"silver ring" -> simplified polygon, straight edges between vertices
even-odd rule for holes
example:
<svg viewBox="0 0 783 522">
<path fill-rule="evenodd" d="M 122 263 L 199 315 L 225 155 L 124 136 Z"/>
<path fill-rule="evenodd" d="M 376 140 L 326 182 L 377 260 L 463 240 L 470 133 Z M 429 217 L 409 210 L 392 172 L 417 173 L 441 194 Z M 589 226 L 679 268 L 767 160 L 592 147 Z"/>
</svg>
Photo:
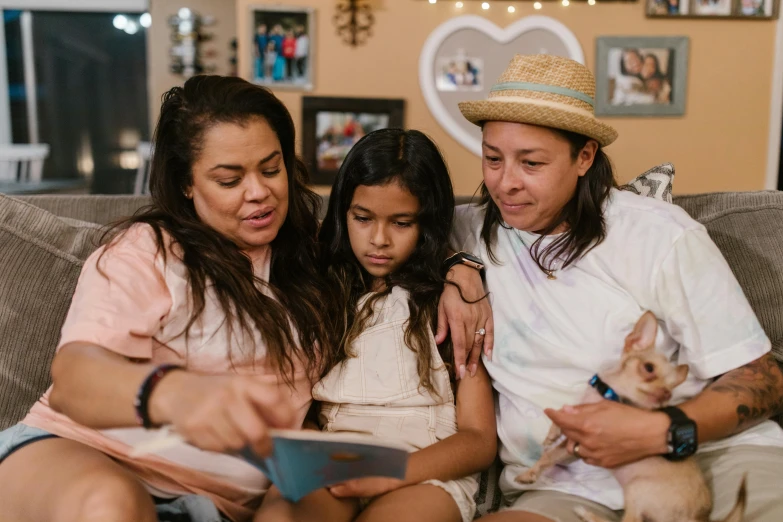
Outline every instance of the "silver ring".
<svg viewBox="0 0 783 522">
<path fill-rule="evenodd" d="M 486 330 L 484 328 L 480 328 L 479 330 L 475 332 L 475 334 L 483 336 L 486 334 Z"/>
<path fill-rule="evenodd" d="M 581 459 L 581 456 L 579 452 L 580 450 L 580 445 L 577 441 L 574 446 L 573 449 L 573 453 L 576 457 Z"/>
</svg>

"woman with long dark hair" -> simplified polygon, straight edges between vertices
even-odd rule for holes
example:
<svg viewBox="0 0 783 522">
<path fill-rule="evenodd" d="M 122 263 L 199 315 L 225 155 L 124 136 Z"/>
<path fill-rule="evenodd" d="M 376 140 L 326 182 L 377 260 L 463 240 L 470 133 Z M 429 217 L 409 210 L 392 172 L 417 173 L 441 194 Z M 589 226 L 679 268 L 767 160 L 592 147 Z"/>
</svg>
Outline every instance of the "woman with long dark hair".
<svg viewBox="0 0 783 522">
<path fill-rule="evenodd" d="M 307 173 L 295 154 L 294 124 L 285 106 L 270 91 L 237 78 L 199 75 L 165 93 L 155 136 L 150 182 L 152 205 L 109 230 L 104 244 L 85 262 L 52 366 L 53 385 L 21 423 L 0 434 L 0 519 L 19 521 L 154 521 L 157 513 L 200 512 L 198 520 L 250 519 L 270 483 L 255 467 L 225 453 L 249 445 L 263 455 L 271 449 L 266 427 L 300 428 L 311 402 L 311 387 L 330 358 L 330 342 L 322 310 L 330 298 L 317 266 L 318 197 L 305 187 Z M 160 436 L 153 428 L 168 425 L 187 442 L 178 446 L 134 458 L 132 448 Z"/>
</svg>

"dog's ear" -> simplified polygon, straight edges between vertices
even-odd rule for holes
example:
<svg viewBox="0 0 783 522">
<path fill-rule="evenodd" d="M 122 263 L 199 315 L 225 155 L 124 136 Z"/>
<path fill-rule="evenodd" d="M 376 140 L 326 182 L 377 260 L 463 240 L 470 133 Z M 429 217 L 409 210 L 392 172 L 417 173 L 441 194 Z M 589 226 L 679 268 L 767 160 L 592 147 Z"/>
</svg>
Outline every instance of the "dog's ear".
<svg viewBox="0 0 783 522">
<path fill-rule="evenodd" d="M 658 327 L 657 323 L 657 319 L 651 311 L 646 311 L 637 322 L 633 330 L 625 339 L 624 353 L 628 353 L 637 350 L 646 350 L 654 347 Z"/>
<path fill-rule="evenodd" d="M 675 386 L 678 386 L 684 382 L 688 375 L 689 371 L 689 366 L 686 364 L 676 366 L 676 374 L 677 378 Z"/>
</svg>

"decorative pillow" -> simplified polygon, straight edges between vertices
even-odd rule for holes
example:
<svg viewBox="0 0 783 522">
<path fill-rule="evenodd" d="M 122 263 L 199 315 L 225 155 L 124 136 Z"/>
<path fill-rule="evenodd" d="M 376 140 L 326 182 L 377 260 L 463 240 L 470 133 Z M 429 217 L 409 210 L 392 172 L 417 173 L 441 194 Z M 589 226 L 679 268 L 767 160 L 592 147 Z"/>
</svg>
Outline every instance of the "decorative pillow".
<svg viewBox="0 0 783 522">
<path fill-rule="evenodd" d="M 474 498 L 476 505 L 476 513 L 474 519 L 480 518 L 481 516 L 498 511 L 503 501 L 503 496 L 498 485 L 499 478 L 503 468 L 503 464 L 497 456 L 495 460 L 489 468 L 481 473 L 479 479 L 479 487 Z"/>
<path fill-rule="evenodd" d="M 19 421 L 50 384 L 50 365 L 81 269 L 83 262 L 96 247 L 101 233 L 100 225 L 58 217 L 33 205 L 0 194 L 0 430 Z"/>
<path fill-rule="evenodd" d="M 670 163 L 665 163 L 652 168 L 626 184 L 618 188 L 621 190 L 627 190 L 643 196 L 651 197 L 657 199 L 670 203 L 672 203 L 672 190 L 674 175 L 674 166 Z"/>
</svg>

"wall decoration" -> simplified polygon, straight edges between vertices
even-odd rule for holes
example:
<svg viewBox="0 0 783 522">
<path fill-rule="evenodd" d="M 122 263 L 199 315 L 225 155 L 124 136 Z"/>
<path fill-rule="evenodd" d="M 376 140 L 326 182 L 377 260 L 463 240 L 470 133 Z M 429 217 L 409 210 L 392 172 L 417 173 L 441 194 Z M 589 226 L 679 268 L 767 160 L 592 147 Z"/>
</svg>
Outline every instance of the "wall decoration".
<svg viewBox="0 0 783 522">
<path fill-rule="evenodd" d="M 576 36 L 561 22 L 547 16 L 527 16 L 502 29 L 482 16 L 466 15 L 450 19 L 436 28 L 425 42 L 419 61 L 419 82 L 426 104 L 436 120 L 453 138 L 477 156 L 481 156 L 481 130 L 461 116 L 457 102 L 485 99 L 495 81 L 502 73 L 515 54 L 545 53 L 562 56 L 584 63 L 584 54 Z"/>
<path fill-rule="evenodd" d="M 484 80 L 483 76 L 484 68 L 483 59 L 475 56 L 466 56 L 464 50 L 460 50 L 458 54 L 454 56 L 442 56 L 438 57 L 436 67 L 437 71 L 436 84 L 438 91 L 466 91 L 482 90 Z"/>
<path fill-rule="evenodd" d="M 684 114 L 685 110 L 689 41 L 687 37 L 601 37 L 597 39 L 596 55 L 597 59 L 596 74 L 596 115 L 660 116 Z"/>
<path fill-rule="evenodd" d="M 692 4 L 691 8 L 693 14 L 699 16 L 711 15 L 722 16 L 728 16 L 732 14 L 732 0 L 695 0 Z"/>
<path fill-rule="evenodd" d="M 365 43 L 372 34 L 372 27 L 375 21 L 371 6 L 367 0 L 340 0 L 336 8 L 336 12 L 333 19 L 338 35 L 342 38 L 344 42 L 354 47 Z"/>
<path fill-rule="evenodd" d="M 170 51 L 171 62 L 169 68 L 172 73 L 188 78 L 194 75 L 215 72 L 215 63 L 206 64 L 204 59 L 207 55 L 202 46 L 203 43 L 212 40 L 213 35 L 204 32 L 204 27 L 215 24 L 215 19 L 211 16 L 203 16 L 197 12 L 188 8 L 180 8 L 176 14 L 169 17 L 168 24 L 171 29 L 171 37 L 172 45 Z"/>
<path fill-rule="evenodd" d="M 779 5 L 779 0 L 647 0 L 647 17 L 713 18 L 736 19 L 773 19 L 778 17 Z"/>
<path fill-rule="evenodd" d="M 331 186 L 344 159 L 354 144 L 363 136 L 370 132 L 383 128 L 402 128 L 404 124 L 404 100 L 395 99 L 342 98 L 304 96 L 302 100 L 303 120 L 302 131 L 303 139 L 303 155 L 311 176 L 311 183 L 315 185 L 327 185 Z"/>
<path fill-rule="evenodd" d="M 744 19 L 752 18 L 759 19 L 776 19 L 779 15 L 779 0 L 735 0 L 733 13 L 737 18 Z"/>
<path fill-rule="evenodd" d="M 678 16 L 688 14 L 689 8 L 689 0 L 647 0 L 647 12 L 648 16 Z"/>
<path fill-rule="evenodd" d="M 252 54 L 252 64 L 251 77 L 253 82 L 275 89 L 313 90 L 313 74 L 315 13 L 313 8 L 288 6 L 261 6 L 255 5 L 250 7 Z"/>
</svg>

